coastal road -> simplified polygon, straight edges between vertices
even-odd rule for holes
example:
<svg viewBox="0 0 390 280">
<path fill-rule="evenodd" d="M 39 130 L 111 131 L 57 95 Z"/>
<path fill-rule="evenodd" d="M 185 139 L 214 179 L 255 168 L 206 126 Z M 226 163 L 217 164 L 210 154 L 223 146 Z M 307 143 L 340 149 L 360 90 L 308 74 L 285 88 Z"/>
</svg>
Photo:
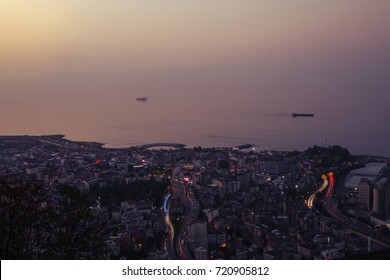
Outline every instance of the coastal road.
<svg viewBox="0 0 390 280">
<path fill-rule="evenodd" d="M 67 147 L 61 144 L 59 144 L 55 142 L 45 140 L 39 139 L 37 139 L 37 141 L 47 144 L 57 146 L 63 148 L 67 148 Z"/>
</svg>

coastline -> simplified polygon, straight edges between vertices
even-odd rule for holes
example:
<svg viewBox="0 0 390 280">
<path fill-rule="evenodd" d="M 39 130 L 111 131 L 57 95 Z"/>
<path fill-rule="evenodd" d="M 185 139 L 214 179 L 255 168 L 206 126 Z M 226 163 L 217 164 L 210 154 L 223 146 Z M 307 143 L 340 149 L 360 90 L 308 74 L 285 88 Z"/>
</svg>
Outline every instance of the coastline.
<svg viewBox="0 0 390 280">
<path fill-rule="evenodd" d="M 204 146 L 190 145 L 175 143 L 149 143 L 134 145 L 128 145 L 122 144 L 118 145 L 107 143 L 103 143 L 95 141 L 84 141 L 68 139 L 65 134 L 49 134 L 45 135 L 0 135 L 0 147 L 4 147 L 4 145 L 9 145 L 26 144 L 30 142 L 30 144 L 35 144 L 36 140 L 43 144 L 43 141 L 48 144 L 60 145 L 64 145 L 74 144 L 83 146 L 86 145 L 95 148 L 116 150 L 138 148 L 144 149 L 146 147 L 174 147 L 175 145 L 181 148 L 187 149 L 191 149 L 199 147 L 203 149 L 227 149 L 250 150 L 255 149 L 261 151 L 268 151 L 268 149 L 256 149 L 257 145 L 248 144 L 221 146 Z M 390 162 L 390 157 L 382 155 L 358 154 L 353 154 L 354 157 L 367 159 L 372 158 L 372 159 Z M 302 152 L 312 146 L 308 146 L 305 150 L 283 149 L 275 149 L 269 150 L 270 152 L 274 151 L 281 152 Z"/>
</svg>

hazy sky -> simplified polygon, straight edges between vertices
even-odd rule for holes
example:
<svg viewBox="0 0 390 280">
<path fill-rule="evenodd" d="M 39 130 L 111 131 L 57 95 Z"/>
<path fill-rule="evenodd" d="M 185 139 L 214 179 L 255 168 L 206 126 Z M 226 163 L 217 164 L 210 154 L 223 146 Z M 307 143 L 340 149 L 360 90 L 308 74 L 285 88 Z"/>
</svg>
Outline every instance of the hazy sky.
<svg viewBox="0 0 390 280">
<path fill-rule="evenodd" d="M 118 127 L 134 128 L 136 123 L 144 128 L 149 124 L 176 125 L 177 117 L 185 115 L 190 122 L 201 124 L 212 118 L 209 130 L 218 128 L 218 114 L 223 120 L 227 111 L 233 114 L 253 114 L 279 112 L 308 111 L 324 116 L 321 124 L 330 130 L 329 123 L 335 123 L 335 129 L 342 133 L 349 130 L 357 132 L 350 142 L 361 134 L 379 133 L 379 138 L 389 140 L 388 130 L 390 90 L 390 0 L 207 0 L 33 0 L 0 0 L 0 134 L 41 133 L 63 132 L 73 137 L 106 139 L 107 128 Z M 134 101 L 136 96 L 148 96 L 150 100 L 146 107 Z M 138 138 L 147 141 L 147 136 Z"/>
</svg>

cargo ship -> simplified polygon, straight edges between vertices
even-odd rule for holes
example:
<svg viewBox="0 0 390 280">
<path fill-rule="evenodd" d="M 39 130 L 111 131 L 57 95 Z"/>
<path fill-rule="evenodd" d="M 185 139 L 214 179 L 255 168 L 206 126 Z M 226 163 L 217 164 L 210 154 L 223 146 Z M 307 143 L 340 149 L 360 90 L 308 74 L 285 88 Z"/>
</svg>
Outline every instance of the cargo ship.
<svg viewBox="0 0 390 280">
<path fill-rule="evenodd" d="M 314 117 L 314 114 L 310 113 L 292 113 L 292 117 Z"/>
</svg>

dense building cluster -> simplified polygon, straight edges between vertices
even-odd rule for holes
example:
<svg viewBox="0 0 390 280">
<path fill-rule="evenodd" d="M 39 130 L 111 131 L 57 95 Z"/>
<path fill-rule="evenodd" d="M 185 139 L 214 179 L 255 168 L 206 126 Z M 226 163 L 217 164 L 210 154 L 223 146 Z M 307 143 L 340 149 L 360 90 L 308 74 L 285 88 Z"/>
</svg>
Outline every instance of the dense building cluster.
<svg viewBox="0 0 390 280">
<path fill-rule="evenodd" d="M 69 201 L 67 195 L 58 191 L 63 185 L 75 190 L 88 199 L 88 219 L 81 216 L 72 234 L 80 233 L 89 234 L 85 229 L 94 228 L 95 239 L 103 244 L 98 258 L 149 259 L 191 258 L 196 259 L 344 259 L 382 251 L 390 246 L 389 230 L 390 224 L 390 179 L 387 159 L 368 157 L 353 157 L 344 149 L 337 146 L 324 148 L 316 146 L 303 152 L 271 151 L 257 151 L 250 146 L 230 148 L 153 149 L 149 147 L 134 147 L 123 149 L 108 149 L 96 142 L 73 142 L 56 135 L 37 137 L 0 137 L 0 175 L 3 179 L 2 186 L 14 180 L 26 184 L 33 181 L 45 194 L 39 204 L 40 209 L 57 207 L 61 201 Z M 40 250 L 41 254 L 17 255 L 21 258 L 91 258 L 89 250 L 74 241 L 72 250 L 79 252 L 68 255 L 61 251 L 56 256 L 43 253 L 52 247 L 32 246 L 27 241 L 29 250 Z M 330 173 L 335 174 L 335 188 L 329 196 L 315 191 L 324 183 L 322 175 Z M 54 239 L 43 225 L 33 230 L 45 232 L 43 243 Z M 4 203 L 7 197 L 6 188 L 2 188 L 2 212 L 9 215 Z M 55 232 L 63 232 L 68 225 L 60 222 Z M 313 207 L 308 207 L 308 198 L 315 193 Z M 33 234 L 26 237 L 36 241 Z"/>
</svg>

